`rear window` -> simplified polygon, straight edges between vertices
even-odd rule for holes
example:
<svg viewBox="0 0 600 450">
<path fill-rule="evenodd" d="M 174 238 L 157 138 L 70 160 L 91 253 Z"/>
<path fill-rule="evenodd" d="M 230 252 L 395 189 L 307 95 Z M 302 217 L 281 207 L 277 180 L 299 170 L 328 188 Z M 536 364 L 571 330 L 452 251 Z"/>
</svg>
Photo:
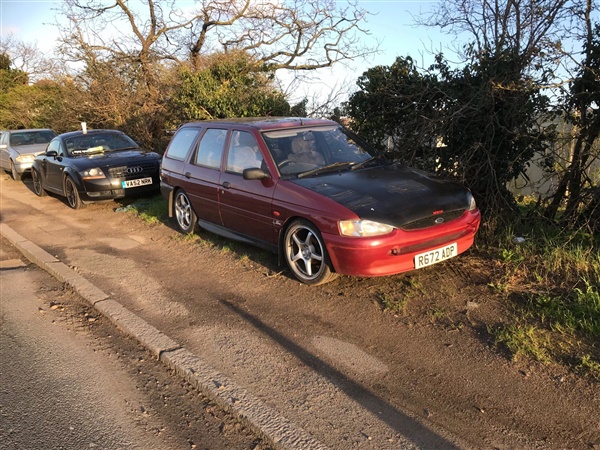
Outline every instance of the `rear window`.
<svg viewBox="0 0 600 450">
<path fill-rule="evenodd" d="M 167 150 L 166 157 L 183 161 L 186 157 L 191 147 L 201 130 L 197 128 L 182 128 L 176 132 L 172 139 L 170 144 Z"/>
</svg>

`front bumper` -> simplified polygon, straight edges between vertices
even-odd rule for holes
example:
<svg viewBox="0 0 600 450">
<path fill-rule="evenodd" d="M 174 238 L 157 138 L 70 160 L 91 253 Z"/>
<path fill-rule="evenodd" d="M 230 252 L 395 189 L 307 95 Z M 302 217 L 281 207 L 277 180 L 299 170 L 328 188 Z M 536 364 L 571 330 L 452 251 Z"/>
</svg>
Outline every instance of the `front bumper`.
<svg viewBox="0 0 600 450">
<path fill-rule="evenodd" d="M 121 184 L 123 180 L 117 179 L 109 179 L 105 178 L 96 180 L 83 180 L 82 185 L 83 189 L 79 192 L 82 200 L 87 201 L 92 201 L 116 199 L 145 194 L 158 192 L 160 188 L 160 184 L 158 175 L 152 177 L 152 184 L 141 186 L 127 188 L 123 188 Z"/>
<path fill-rule="evenodd" d="M 458 254 L 464 252 L 472 245 L 481 220 L 480 212 L 477 210 L 472 212 L 465 212 L 461 217 L 446 224 L 419 230 L 410 231 L 396 230 L 388 235 L 369 238 L 354 238 L 324 233 L 323 238 L 333 265 L 336 272 L 347 275 L 368 277 L 393 275 L 415 269 L 414 261 L 415 255 L 456 242 L 458 247 Z"/>
<path fill-rule="evenodd" d="M 160 189 L 162 197 L 166 199 L 168 202 L 168 209 L 169 217 L 173 217 L 173 207 L 172 209 L 173 195 L 174 187 L 167 183 L 161 180 L 160 185 Z"/>
<path fill-rule="evenodd" d="M 19 175 L 21 175 L 25 173 L 30 172 L 33 165 L 33 161 L 28 161 L 30 162 L 14 162 L 14 166 L 16 171 Z"/>
</svg>

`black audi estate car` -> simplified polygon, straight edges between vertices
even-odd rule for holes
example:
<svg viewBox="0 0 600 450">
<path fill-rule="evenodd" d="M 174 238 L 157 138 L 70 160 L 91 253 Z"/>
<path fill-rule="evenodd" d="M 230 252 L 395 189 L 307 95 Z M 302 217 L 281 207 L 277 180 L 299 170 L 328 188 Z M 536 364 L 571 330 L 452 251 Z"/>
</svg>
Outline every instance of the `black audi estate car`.
<svg viewBox="0 0 600 450">
<path fill-rule="evenodd" d="M 78 209 L 90 202 L 101 200 L 116 199 L 160 190 L 159 172 L 161 156 L 155 152 L 144 150 L 131 138 L 121 131 L 113 130 L 100 129 L 96 130 L 68 132 L 55 137 L 48 145 L 45 153 L 36 157 L 32 167 L 32 175 L 34 191 L 38 196 L 44 196 L 48 191 L 65 197 L 70 208 Z"/>
</svg>

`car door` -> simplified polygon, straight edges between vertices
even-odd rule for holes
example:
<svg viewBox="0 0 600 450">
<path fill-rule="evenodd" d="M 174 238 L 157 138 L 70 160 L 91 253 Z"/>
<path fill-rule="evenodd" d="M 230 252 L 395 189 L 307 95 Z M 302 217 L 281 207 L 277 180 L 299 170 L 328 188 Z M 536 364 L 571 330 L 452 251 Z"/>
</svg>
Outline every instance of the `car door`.
<svg viewBox="0 0 600 450">
<path fill-rule="evenodd" d="M 247 180 L 243 178 L 243 170 L 249 168 L 261 168 L 267 172 L 264 156 L 253 133 L 233 129 L 227 150 L 225 169 L 221 176 L 219 190 L 219 203 L 223 224 L 226 228 L 270 244 L 277 244 L 277 236 L 273 225 L 272 202 L 275 186 L 273 179 Z"/>
<path fill-rule="evenodd" d="M 49 156 L 45 156 L 41 164 L 42 176 L 43 182 L 48 189 L 52 191 L 62 193 L 63 191 L 63 180 L 64 166 L 65 162 L 64 159 L 68 157 L 60 139 L 55 139 L 50 142 L 47 148 L 46 152 L 53 151 L 57 151 L 57 157 Z"/>
<path fill-rule="evenodd" d="M 228 132 L 227 128 L 207 127 L 204 131 L 190 160 L 183 165 L 182 172 L 183 176 L 180 181 L 181 185 L 188 194 L 193 207 L 200 221 L 207 221 L 218 225 L 222 225 L 218 202 L 218 192 L 222 155 L 224 150 Z"/>
<path fill-rule="evenodd" d="M 0 167 L 7 170 L 10 168 L 9 159 L 9 134 L 11 134 L 8 131 L 4 132 L 0 132 Z"/>
</svg>

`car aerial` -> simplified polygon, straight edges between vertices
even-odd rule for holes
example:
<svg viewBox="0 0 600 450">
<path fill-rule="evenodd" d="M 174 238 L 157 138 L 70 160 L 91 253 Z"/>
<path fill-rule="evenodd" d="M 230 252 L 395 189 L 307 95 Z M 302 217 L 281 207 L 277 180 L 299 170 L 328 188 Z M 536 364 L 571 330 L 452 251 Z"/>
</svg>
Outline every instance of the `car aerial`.
<svg viewBox="0 0 600 450">
<path fill-rule="evenodd" d="M 0 168 L 11 173 L 13 180 L 21 180 L 24 174 L 30 171 L 35 156 L 44 152 L 50 140 L 56 136 L 55 132 L 49 129 L 23 129 L 21 130 L 5 130 L 0 132 Z"/>
<path fill-rule="evenodd" d="M 32 168 L 33 190 L 39 196 L 43 196 L 47 191 L 65 197 L 70 208 L 78 209 L 92 201 L 115 199 L 152 192 L 158 192 L 160 187 L 159 170 L 161 156 L 155 152 L 144 150 L 131 138 L 121 131 L 99 129 L 64 133 L 54 138 L 48 145 L 45 153 L 35 158 Z"/>
<path fill-rule="evenodd" d="M 344 127 L 331 120 L 293 118 L 255 118 L 186 123 L 175 132 L 161 162 L 161 192 L 168 201 L 169 215 L 176 218 L 176 225 L 181 233 L 193 233 L 197 225 L 216 234 L 266 248 L 278 254 L 280 263 L 284 260 L 295 277 L 303 283 L 315 285 L 330 281 L 338 274 L 357 276 L 384 276 L 421 268 L 458 255 L 471 247 L 480 223 L 480 213 L 469 190 L 455 183 L 392 161 Z"/>
</svg>

